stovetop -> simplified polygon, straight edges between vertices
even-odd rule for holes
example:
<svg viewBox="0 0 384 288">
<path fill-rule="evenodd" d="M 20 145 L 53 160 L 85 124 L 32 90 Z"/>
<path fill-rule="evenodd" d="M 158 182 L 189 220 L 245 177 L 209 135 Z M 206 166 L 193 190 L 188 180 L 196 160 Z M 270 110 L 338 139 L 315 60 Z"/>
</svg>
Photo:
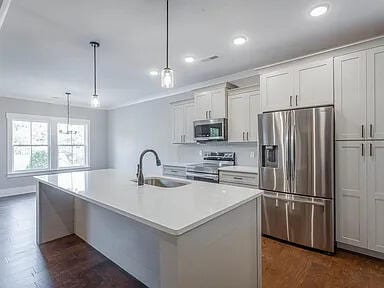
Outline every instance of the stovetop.
<svg viewBox="0 0 384 288">
<path fill-rule="evenodd" d="M 187 166 L 187 172 L 194 172 L 203 173 L 214 174 L 218 174 L 218 169 L 221 167 L 229 166 L 233 166 L 234 165 L 226 164 L 220 164 L 222 165 L 211 163 L 201 163 L 199 164 L 198 164 Z"/>
<path fill-rule="evenodd" d="M 232 152 L 205 152 L 204 155 L 203 160 L 204 162 L 199 164 L 195 164 L 187 166 L 187 172 L 204 173 L 209 174 L 213 174 L 218 175 L 218 170 L 220 167 L 231 166 L 235 165 L 235 154 Z"/>
</svg>

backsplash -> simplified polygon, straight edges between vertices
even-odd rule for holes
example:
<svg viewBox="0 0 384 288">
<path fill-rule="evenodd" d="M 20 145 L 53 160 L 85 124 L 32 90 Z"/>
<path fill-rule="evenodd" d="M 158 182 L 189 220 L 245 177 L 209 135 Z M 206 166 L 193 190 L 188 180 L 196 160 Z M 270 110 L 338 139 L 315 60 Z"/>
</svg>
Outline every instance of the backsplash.
<svg viewBox="0 0 384 288">
<path fill-rule="evenodd" d="M 229 144 L 225 142 L 210 142 L 206 144 L 203 144 L 177 145 L 177 162 L 201 162 L 202 160 L 201 152 L 209 151 L 218 152 L 236 152 L 236 165 L 254 166 L 258 166 L 258 148 L 257 143 L 249 143 Z"/>
</svg>

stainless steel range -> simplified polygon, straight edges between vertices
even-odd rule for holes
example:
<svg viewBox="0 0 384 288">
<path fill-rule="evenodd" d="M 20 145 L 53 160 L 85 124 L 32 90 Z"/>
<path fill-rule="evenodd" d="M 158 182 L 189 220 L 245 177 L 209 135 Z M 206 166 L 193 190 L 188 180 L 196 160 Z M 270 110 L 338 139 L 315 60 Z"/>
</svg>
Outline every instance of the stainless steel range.
<svg viewBox="0 0 384 288">
<path fill-rule="evenodd" d="M 187 168 L 186 173 L 187 179 L 194 180 L 209 182 L 218 183 L 219 172 L 218 169 L 225 166 L 235 166 L 235 152 L 204 152 L 203 157 L 203 163 L 190 165 Z"/>
</svg>

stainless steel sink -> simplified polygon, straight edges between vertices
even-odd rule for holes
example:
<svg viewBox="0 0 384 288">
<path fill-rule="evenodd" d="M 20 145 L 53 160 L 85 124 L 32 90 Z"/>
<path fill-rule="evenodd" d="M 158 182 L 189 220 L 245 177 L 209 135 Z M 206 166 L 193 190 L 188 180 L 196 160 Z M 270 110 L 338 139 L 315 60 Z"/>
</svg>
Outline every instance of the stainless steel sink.
<svg viewBox="0 0 384 288">
<path fill-rule="evenodd" d="M 190 183 L 178 181 L 170 179 L 159 177 L 149 177 L 144 179 L 144 183 L 148 185 L 150 185 L 165 188 L 174 188 L 184 186 L 189 184 Z M 137 182 L 137 180 L 132 180 L 133 182 Z"/>
</svg>

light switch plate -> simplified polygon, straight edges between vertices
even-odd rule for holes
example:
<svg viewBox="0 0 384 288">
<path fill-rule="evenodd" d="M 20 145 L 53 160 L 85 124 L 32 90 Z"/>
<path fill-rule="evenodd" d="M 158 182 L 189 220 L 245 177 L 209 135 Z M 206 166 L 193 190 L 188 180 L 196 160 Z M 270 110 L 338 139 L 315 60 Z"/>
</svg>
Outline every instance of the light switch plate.
<svg viewBox="0 0 384 288">
<path fill-rule="evenodd" d="M 250 158 L 253 159 L 255 158 L 255 152 L 251 151 L 253 152 L 250 152 Z"/>
</svg>

